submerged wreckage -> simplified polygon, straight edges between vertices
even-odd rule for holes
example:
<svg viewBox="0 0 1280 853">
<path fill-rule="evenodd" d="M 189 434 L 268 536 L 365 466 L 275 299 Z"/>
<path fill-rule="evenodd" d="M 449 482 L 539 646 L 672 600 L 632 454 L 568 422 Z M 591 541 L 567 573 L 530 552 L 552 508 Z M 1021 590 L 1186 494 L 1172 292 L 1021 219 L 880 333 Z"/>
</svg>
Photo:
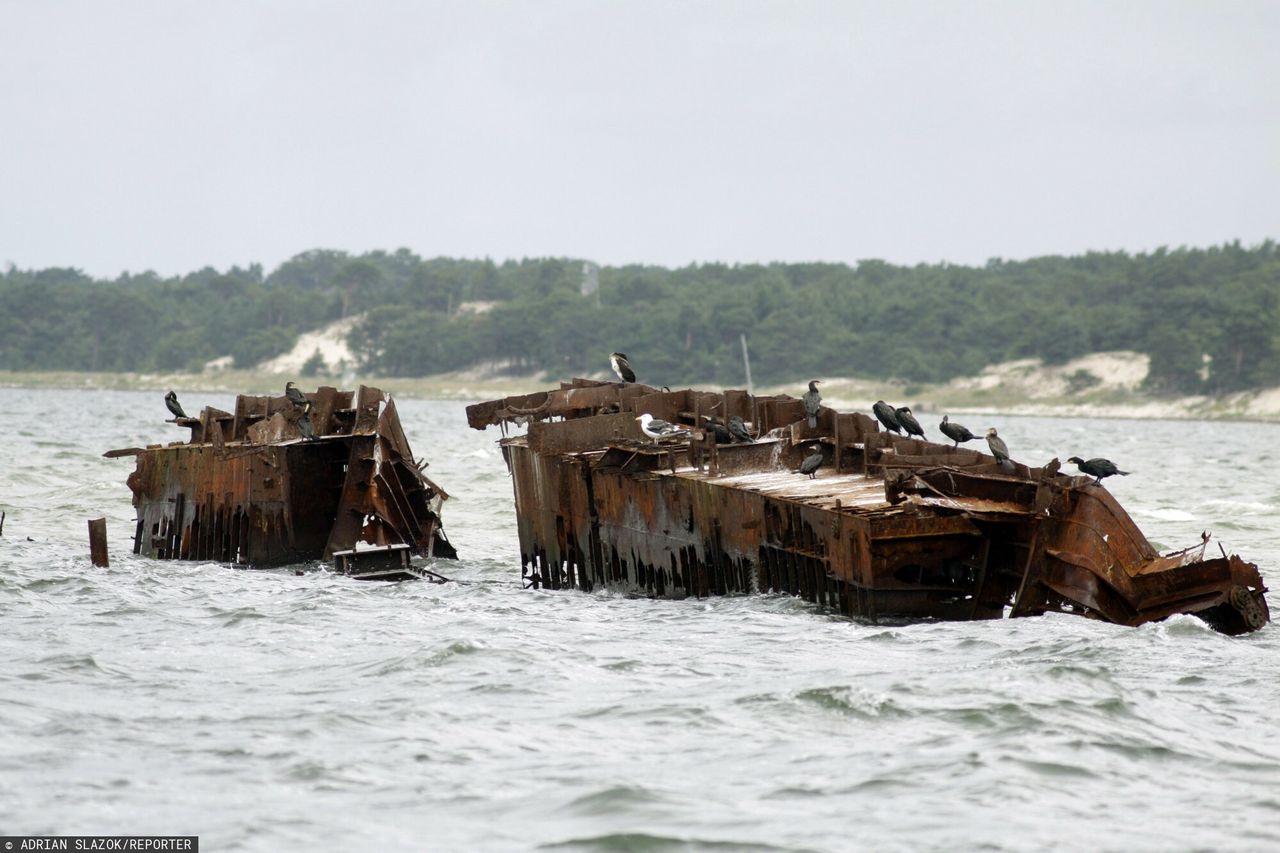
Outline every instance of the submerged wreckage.
<svg viewBox="0 0 1280 853">
<path fill-rule="evenodd" d="M 989 454 L 884 433 L 870 416 L 820 409 L 814 428 L 807 424 L 802 400 L 784 396 L 754 396 L 744 392 L 659 391 L 643 385 L 574 380 L 559 389 L 476 404 L 466 410 L 472 428 L 529 424 L 526 435 L 503 438 L 501 446 L 513 480 L 523 571 L 530 584 L 554 589 L 608 587 L 659 597 L 783 591 L 861 618 L 986 619 L 1060 611 L 1131 626 L 1189 612 L 1229 635 L 1257 630 L 1270 620 L 1259 568 L 1234 555 L 1208 556 L 1208 535 L 1192 549 L 1160 555 L 1109 492 L 1088 477 L 1059 474 L 1057 459 L 1042 468 L 999 464 Z M 685 427 L 686 435 L 662 444 L 645 438 L 637 419 L 642 413 Z M 717 443 L 710 418 L 723 425 L 736 416 L 754 427 L 755 442 Z M 817 447 L 824 458 L 814 480 L 793 473 Z"/>
<path fill-rule="evenodd" d="M 402 431 L 394 401 L 379 389 L 362 386 L 354 392 L 325 387 L 304 397 L 240 395 L 233 414 L 207 406 L 197 419 L 178 415 L 174 422 L 191 430 L 190 441 L 109 451 L 107 457 L 137 456 L 137 467 L 128 480 L 137 514 L 133 553 L 160 559 L 194 559 L 267 566 L 338 557 L 339 567 L 350 574 L 392 579 L 420 575 L 408 566 L 408 552 L 425 557 L 457 557 L 441 526 L 440 509 L 448 494 L 423 474 Z M 369 546 L 370 555 L 382 552 L 376 571 L 357 568 L 360 542 Z"/>
</svg>

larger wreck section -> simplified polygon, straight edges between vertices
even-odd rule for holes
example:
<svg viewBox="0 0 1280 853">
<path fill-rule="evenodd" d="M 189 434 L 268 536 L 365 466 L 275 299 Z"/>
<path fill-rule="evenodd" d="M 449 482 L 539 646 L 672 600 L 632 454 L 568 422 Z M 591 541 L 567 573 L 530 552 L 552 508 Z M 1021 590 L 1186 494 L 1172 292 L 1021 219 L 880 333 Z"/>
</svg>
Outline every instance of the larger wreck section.
<svg viewBox="0 0 1280 853">
<path fill-rule="evenodd" d="M 773 591 L 794 594 L 854 617 L 964 620 L 1065 612 L 1131 626 L 1190 612 L 1227 634 L 1257 630 L 1270 619 L 1258 566 L 1232 555 L 1211 556 L 1208 536 L 1192 549 L 1161 555 L 1109 492 L 1086 477 L 1060 474 L 1057 459 L 1042 468 L 1003 467 L 985 453 L 884 433 L 870 416 L 822 408 L 815 428 L 807 427 L 800 399 L 756 396 L 744 392 L 660 391 L 647 386 L 575 380 L 560 389 L 481 403 L 467 408 L 472 428 L 528 426 L 527 434 L 501 439 L 513 483 L 524 576 L 530 585 L 554 589 L 607 587 L 659 598 Z M 658 444 L 644 437 L 635 418 L 642 413 L 688 427 L 688 437 Z M 711 418 L 723 425 L 737 415 L 757 437 L 753 442 L 716 443 Z M 793 472 L 817 447 L 824 461 L 813 480 Z"/>
<path fill-rule="evenodd" d="M 405 545 L 414 555 L 454 558 L 457 553 L 443 532 L 440 513 L 448 494 L 424 475 L 402 430 L 394 401 L 379 389 L 361 386 L 353 392 L 324 387 L 306 396 L 307 407 L 300 408 L 284 396 L 239 395 L 234 414 L 207 406 L 197 418 L 177 418 L 175 423 L 190 430 L 189 441 L 110 451 L 108 457 L 136 456 L 136 468 L 128 480 L 137 514 L 133 553 L 157 559 L 209 560 L 262 567 L 333 558 L 335 552 L 350 551 L 362 543 L 379 547 Z"/>
</svg>

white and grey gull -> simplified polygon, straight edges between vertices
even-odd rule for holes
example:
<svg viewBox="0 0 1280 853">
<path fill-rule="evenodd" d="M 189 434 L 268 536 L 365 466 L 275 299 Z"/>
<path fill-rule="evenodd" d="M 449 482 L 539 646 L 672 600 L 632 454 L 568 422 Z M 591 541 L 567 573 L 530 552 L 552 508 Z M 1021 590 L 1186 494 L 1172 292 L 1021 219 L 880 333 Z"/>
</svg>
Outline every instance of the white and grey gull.
<svg viewBox="0 0 1280 853">
<path fill-rule="evenodd" d="M 642 432 L 656 443 L 662 439 L 689 435 L 689 429 L 660 419 L 653 418 L 649 413 L 639 415 L 635 420 L 639 421 Z"/>
</svg>

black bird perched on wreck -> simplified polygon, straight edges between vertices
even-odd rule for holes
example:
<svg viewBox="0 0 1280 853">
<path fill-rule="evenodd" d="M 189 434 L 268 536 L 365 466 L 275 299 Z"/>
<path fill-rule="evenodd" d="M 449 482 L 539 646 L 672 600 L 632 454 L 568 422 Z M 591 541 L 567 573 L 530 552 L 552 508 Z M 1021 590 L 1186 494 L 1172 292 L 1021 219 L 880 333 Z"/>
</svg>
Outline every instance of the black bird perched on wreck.
<svg viewBox="0 0 1280 853">
<path fill-rule="evenodd" d="M 310 441 L 316 439 L 312 422 L 308 413 L 303 413 L 297 420 L 298 428 L 304 439 Z"/>
<path fill-rule="evenodd" d="M 728 430 L 735 439 L 748 443 L 754 443 L 754 439 L 747 429 L 741 416 L 735 415 L 729 419 Z"/>
<path fill-rule="evenodd" d="M 290 381 L 286 383 L 285 394 L 288 399 L 295 407 L 304 409 L 308 406 L 308 401 L 306 397 L 296 386 L 294 382 Z"/>
<path fill-rule="evenodd" d="M 908 437 L 917 435 L 924 439 L 925 436 L 924 431 L 918 421 L 914 416 L 908 406 L 904 406 L 896 409 L 895 413 L 898 421 L 906 433 Z"/>
<path fill-rule="evenodd" d="M 1081 472 L 1087 475 L 1095 477 L 1095 485 L 1100 485 L 1101 479 L 1115 475 L 1127 476 L 1129 472 L 1119 470 L 1115 464 L 1106 458 L 1092 458 L 1088 460 L 1083 460 L 1073 455 L 1067 461 L 1076 465 Z"/>
<path fill-rule="evenodd" d="M 820 380 L 811 380 L 808 384 L 808 391 L 803 395 L 802 400 L 806 415 L 809 428 L 815 428 L 817 425 L 817 415 L 821 407 L 821 396 L 818 391 L 817 386 Z"/>
<path fill-rule="evenodd" d="M 954 446 L 957 448 L 959 443 L 974 440 L 976 437 L 971 431 L 962 425 L 950 422 L 948 416 L 945 414 L 939 426 L 942 433 L 955 442 Z"/>
<path fill-rule="evenodd" d="M 627 383 L 636 383 L 636 375 L 629 363 L 629 359 L 626 354 L 619 352 L 612 352 L 609 357 L 612 369 L 622 382 Z"/>
<path fill-rule="evenodd" d="M 823 462 L 823 453 L 818 445 L 810 446 L 811 454 L 803 459 L 797 471 L 799 473 L 807 476 L 811 479 L 816 478 L 816 472 Z"/>
<path fill-rule="evenodd" d="M 1006 443 L 998 436 L 996 428 L 990 427 L 986 434 L 986 438 L 990 451 L 1002 468 L 1010 469 L 1014 466 L 1010 457 Z"/>
<path fill-rule="evenodd" d="M 886 430 L 896 433 L 901 434 L 901 425 L 898 420 L 897 414 L 897 410 L 883 400 L 878 400 L 872 408 L 874 414 Z"/>
<path fill-rule="evenodd" d="M 717 444 L 728 444 L 733 442 L 733 437 L 729 430 L 714 417 L 709 417 L 706 431 L 713 433 Z"/>
<path fill-rule="evenodd" d="M 180 418 L 184 419 L 188 417 L 179 402 L 177 398 L 176 394 L 173 390 L 169 390 L 164 399 L 168 410 L 174 415 L 175 419 Z"/>
<path fill-rule="evenodd" d="M 298 428 L 304 439 L 310 441 L 316 438 L 313 425 L 310 416 L 310 412 L 312 408 L 312 404 L 309 400 L 303 409 L 302 413 L 296 420 Z"/>
</svg>

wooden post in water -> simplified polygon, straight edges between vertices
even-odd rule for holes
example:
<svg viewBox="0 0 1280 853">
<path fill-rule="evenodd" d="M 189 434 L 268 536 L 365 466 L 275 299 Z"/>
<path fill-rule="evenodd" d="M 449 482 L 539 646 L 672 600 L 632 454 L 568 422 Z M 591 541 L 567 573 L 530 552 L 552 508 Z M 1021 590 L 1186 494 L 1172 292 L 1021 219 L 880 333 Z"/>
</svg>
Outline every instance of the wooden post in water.
<svg viewBox="0 0 1280 853">
<path fill-rule="evenodd" d="M 91 558 L 93 565 L 97 567 L 109 567 L 106 534 L 106 518 L 99 518 L 88 521 Z"/>
</svg>

